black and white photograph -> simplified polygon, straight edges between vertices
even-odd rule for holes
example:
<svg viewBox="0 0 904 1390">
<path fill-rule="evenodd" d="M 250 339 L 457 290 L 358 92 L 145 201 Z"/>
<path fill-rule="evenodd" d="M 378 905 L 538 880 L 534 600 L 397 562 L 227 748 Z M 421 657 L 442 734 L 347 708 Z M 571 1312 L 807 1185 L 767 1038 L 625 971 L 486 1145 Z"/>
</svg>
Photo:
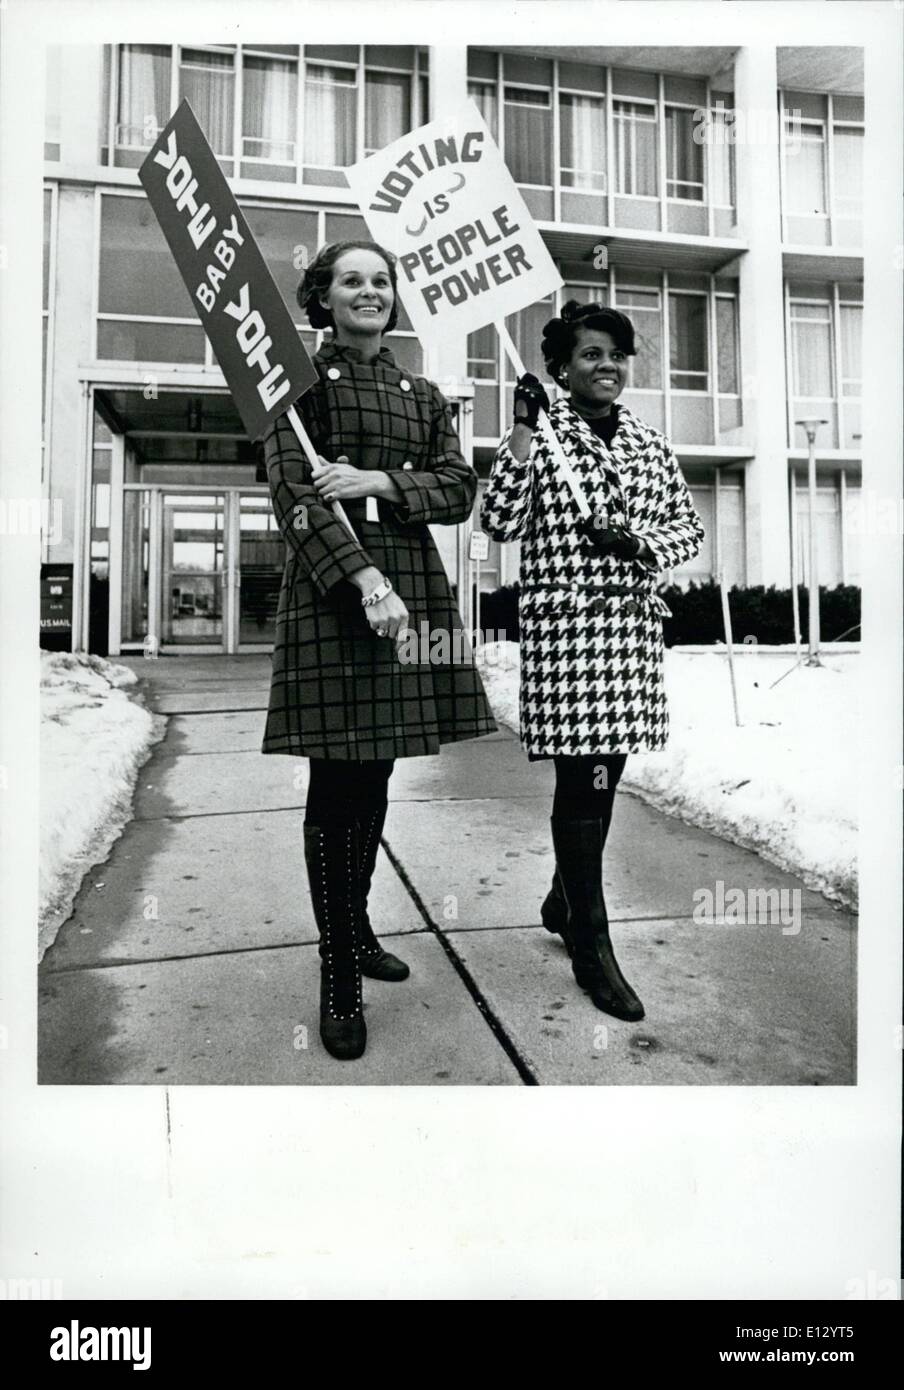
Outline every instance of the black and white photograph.
<svg viewBox="0 0 904 1390">
<path fill-rule="evenodd" d="M 28 1023 L 3 1027 L 4 1058 L 42 1140 L 11 1139 L 13 1190 L 43 1143 L 51 1177 L 74 1130 L 88 1146 L 50 1205 L 83 1183 L 97 1189 L 139 1149 L 149 1226 L 144 1264 L 134 1250 L 112 1269 L 117 1289 L 73 1248 L 85 1227 L 67 1211 L 51 1269 L 24 1211 L 12 1220 L 4 1297 L 146 1298 L 899 1298 L 896 1158 L 901 1137 L 901 5 L 709 1 L 0 5 L 4 158 L 3 665 L 14 675 L 2 700 L 2 839 L 6 940 L 17 1005 Z M 341 1249 L 352 1250 L 356 1205 L 417 1187 L 409 1127 L 440 1155 L 428 1177 L 456 1188 L 448 1218 L 407 1190 L 430 1273 L 336 1254 L 296 1266 L 274 1211 L 236 1236 L 213 1228 L 221 1134 L 240 1136 L 256 1203 L 271 1165 L 316 1130 L 331 1138 L 305 1171 L 358 1185 L 381 1133 L 373 1182 L 342 1212 Z M 599 1190 L 592 1234 L 544 1257 L 553 1216 L 530 1254 L 519 1198 L 544 1171 L 548 1184 L 590 1185 L 619 1164 L 621 1203 Z M 843 1185 L 850 1200 L 841 1231 L 803 1210 Z M 166 1293 L 158 1290 L 169 1243 L 194 1254 Z M 489 1194 L 511 1202 L 518 1234 L 487 1260 L 504 1225 Z M 713 1225 L 694 1254 L 683 1249 L 697 1201 Z M 850 1184 L 872 1170 L 878 1200 L 859 1214 Z M 315 1196 L 292 1191 L 303 1245 Z M 257 1285 L 245 1249 L 276 1251 Z M 723 1264 L 706 1262 L 705 1240 L 725 1241 Z"/>
</svg>

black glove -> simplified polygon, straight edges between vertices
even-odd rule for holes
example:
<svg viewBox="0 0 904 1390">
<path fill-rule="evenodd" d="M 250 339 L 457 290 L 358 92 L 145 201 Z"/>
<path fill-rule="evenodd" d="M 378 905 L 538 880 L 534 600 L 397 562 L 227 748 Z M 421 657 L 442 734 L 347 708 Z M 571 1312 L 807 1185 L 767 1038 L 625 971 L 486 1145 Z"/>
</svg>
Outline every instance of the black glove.
<svg viewBox="0 0 904 1390">
<path fill-rule="evenodd" d="M 617 524 L 600 524 L 600 518 L 593 516 L 580 519 L 577 529 L 598 555 L 612 555 L 619 559 L 627 561 L 635 558 L 640 548 L 640 540 L 625 527 Z"/>
<path fill-rule="evenodd" d="M 514 392 L 514 422 L 523 424 L 533 431 L 537 427 L 540 408 L 548 413 L 550 406 L 548 395 L 539 380 L 532 373 L 526 373 L 517 380 Z"/>
</svg>

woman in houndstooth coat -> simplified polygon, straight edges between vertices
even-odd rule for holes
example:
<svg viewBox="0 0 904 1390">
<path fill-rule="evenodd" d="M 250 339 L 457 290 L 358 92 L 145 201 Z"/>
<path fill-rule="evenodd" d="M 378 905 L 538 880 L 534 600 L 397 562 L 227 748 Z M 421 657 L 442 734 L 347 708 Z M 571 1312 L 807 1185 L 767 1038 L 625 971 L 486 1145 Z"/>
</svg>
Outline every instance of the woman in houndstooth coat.
<svg viewBox="0 0 904 1390">
<path fill-rule="evenodd" d="M 321 944 L 321 1040 L 336 1058 L 358 1058 L 366 1046 L 360 975 L 387 981 L 406 979 L 409 967 L 380 946 L 367 915 L 367 900 L 387 807 L 388 781 L 396 758 L 436 753 L 444 742 L 478 738 L 496 729 L 428 523 L 457 524 L 471 516 L 477 477 L 462 455 L 449 405 L 434 384 L 400 369 L 381 337 L 397 323 L 396 274 L 392 255 L 370 242 L 342 242 L 323 248 L 304 275 L 297 296 L 313 327 L 333 329 L 333 336 L 314 357 L 320 381 L 295 403 L 321 463 L 313 470 L 284 414 L 265 434 L 264 448 L 274 512 L 288 549 L 278 608 L 269 707 L 261 751 L 310 757 L 310 778 L 305 811 L 305 859 Z M 429 657 L 404 635 L 425 625 L 430 634 Z M 340 502 L 358 539 L 352 537 L 331 507 Z"/>
<path fill-rule="evenodd" d="M 557 777 L 551 823 L 557 870 L 540 915 L 548 929 L 564 936 L 577 979 L 600 1009 L 632 1022 L 645 1016 L 641 1002 L 622 975 L 612 949 L 602 887 L 602 858 L 617 786 L 629 753 L 664 748 L 669 731 L 663 668 L 662 617 L 669 612 L 654 589 L 654 576 L 694 557 L 705 534 L 676 458 L 665 437 L 616 402 L 627 380 L 627 358 L 635 353 L 633 324 L 619 311 L 572 301 L 544 328 L 543 353 L 549 375 L 570 394 L 551 406 L 541 384 L 530 373 L 519 379 L 515 393 L 515 420 L 498 449 L 481 511 L 484 528 L 499 541 L 520 540 L 521 738 L 530 759 L 553 757 Z M 592 511 L 585 522 L 538 425 L 539 411 L 544 409 Z"/>
</svg>

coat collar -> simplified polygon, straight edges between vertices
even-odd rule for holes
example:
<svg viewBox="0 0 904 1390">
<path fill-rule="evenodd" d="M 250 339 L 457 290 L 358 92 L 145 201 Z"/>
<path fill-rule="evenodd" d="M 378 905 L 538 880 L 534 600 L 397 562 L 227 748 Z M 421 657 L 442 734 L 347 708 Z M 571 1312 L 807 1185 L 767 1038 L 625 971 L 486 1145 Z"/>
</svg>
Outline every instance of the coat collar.
<svg viewBox="0 0 904 1390">
<path fill-rule="evenodd" d="M 315 355 L 315 360 L 322 362 L 330 362 L 338 360 L 349 362 L 362 363 L 362 355 L 360 349 L 353 346 L 343 345 L 331 339 L 325 341 Z M 373 366 L 377 364 L 395 368 L 397 364 L 391 350 L 384 344 L 380 349 L 376 358 L 366 365 Z"/>
</svg>

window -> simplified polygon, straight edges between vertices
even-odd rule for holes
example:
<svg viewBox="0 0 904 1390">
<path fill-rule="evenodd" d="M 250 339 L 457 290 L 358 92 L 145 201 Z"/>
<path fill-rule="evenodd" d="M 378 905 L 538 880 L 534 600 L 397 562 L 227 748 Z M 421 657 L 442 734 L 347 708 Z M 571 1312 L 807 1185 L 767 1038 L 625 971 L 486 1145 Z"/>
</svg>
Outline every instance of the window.
<svg viewBox="0 0 904 1390">
<path fill-rule="evenodd" d="M 506 86 L 505 90 L 505 161 L 516 183 L 549 187 L 552 185 L 552 111 L 550 92 L 536 89 Z"/>
<path fill-rule="evenodd" d="M 665 126 L 667 173 L 667 196 L 671 198 L 699 201 L 704 200 L 704 184 L 703 145 L 694 140 L 694 132 L 699 123 L 699 113 L 692 109 L 665 106 Z"/>
<path fill-rule="evenodd" d="M 857 219 L 862 217 L 863 173 L 863 130 L 853 127 L 836 127 L 834 133 L 834 205 L 836 216 Z"/>
<path fill-rule="evenodd" d="M 791 300 L 792 375 L 794 396 L 803 399 L 830 399 L 834 397 L 832 373 L 831 326 L 831 309 L 829 303 L 805 303 Z"/>
<path fill-rule="evenodd" d="M 561 92 L 559 99 L 560 121 L 560 174 L 562 187 L 606 191 L 604 103 L 600 98 Z"/>
<path fill-rule="evenodd" d="M 635 327 L 635 346 L 638 354 L 629 360 L 628 389 L 661 391 L 662 387 L 662 321 L 660 295 L 659 290 L 632 290 L 619 287 L 616 294 L 616 306 L 627 314 Z"/>
<path fill-rule="evenodd" d="M 297 92 L 298 77 L 297 62 L 245 53 L 243 57 L 243 88 L 242 111 L 243 134 L 242 155 L 256 161 L 294 166 L 296 159 Z"/>
<path fill-rule="evenodd" d="M 365 76 L 365 154 L 369 154 L 395 141 L 412 128 L 411 93 L 411 81 L 409 75 L 384 72 L 367 72 Z"/>
<path fill-rule="evenodd" d="M 181 51 L 180 72 L 180 96 L 189 101 L 204 133 L 217 157 L 225 161 L 227 174 L 232 172 L 231 156 L 234 152 L 233 135 L 235 84 L 235 59 L 233 53 L 186 48 Z"/>
<path fill-rule="evenodd" d="M 497 337 L 495 327 L 491 324 L 467 336 L 467 345 L 468 357 L 467 374 L 477 380 L 496 382 L 498 367 L 497 358 Z"/>
<path fill-rule="evenodd" d="M 721 107 L 716 107 L 710 111 L 709 143 L 708 152 L 712 204 L 717 207 L 735 207 L 733 138 L 734 112 Z"/>
<path fill-rule="evenodd" d="M 840 355 L 842 386 L 842 395 L 852 397 L 860 397 L 862 388 L 862 370 L 861 366 L 863 305 L 841 304 L 840 310 L 841 351 Z"/>
<path fill-rule="evenodd" d="M 51 288 L 51 257 L 53 222 L 53 191 L 46 187 L 43 191 L 43 285 L 42 308 L 42 421 L 46 412 L 47 375 L 48 363 L 49 331 Z"/>
<path fill-rule="evenodd" d="M 497 90 L 495 84 L 482 82 L 468 81 L 468 95 L 476 104 L 493 137 L 494 141 L 498 141 L 498 113 Z"/>
<path fill-rule="evenodd" d="M 738 364 L 738 345 L 737 302 L 736 298 L 719 295 L 715 300 L 717 356 L 717 388 L 719 393 L 735 395 L 739 393 Z"/>
<path fill-rule="evenodd" d="M 825 131 L 823 122 L 785 120 L 785 126 L 788 211 L 796 215 L 825 216 L 827 209 L 825 167 Z"/>
<path fill-rule="evenodd" d="M 673 389 L 678 390 L 707 392 L 709 388 L 707 337 L 707 297 L 702 294 L 669 293 L 670 380 Z"/>
<path fill-rule="evenodd" d="M 309 63 L 306 70 L 304 127 L 305 137 L 305 164 L 338 169 L 353 164 L 356 159 L 356 133 L 357 89 L 355 69 L 314 65 Z"/>
<path fill-rule="evenodd" d="M 118 91 L 115 144 L 119 150 L 150 148 L 169 119 L 171 103 L 171 51 L 169 47 L 146 45 L 122 45 L 119 50 Z"/>
<path fill-rule="evenodd" d="M 657 164 L 657 120 L 655 107 L 617 100 L 614 104 L 615 155 L 616 163 L 616 193 L 632 196 L 656 196 L 658 191 Z"/>
</svg>

